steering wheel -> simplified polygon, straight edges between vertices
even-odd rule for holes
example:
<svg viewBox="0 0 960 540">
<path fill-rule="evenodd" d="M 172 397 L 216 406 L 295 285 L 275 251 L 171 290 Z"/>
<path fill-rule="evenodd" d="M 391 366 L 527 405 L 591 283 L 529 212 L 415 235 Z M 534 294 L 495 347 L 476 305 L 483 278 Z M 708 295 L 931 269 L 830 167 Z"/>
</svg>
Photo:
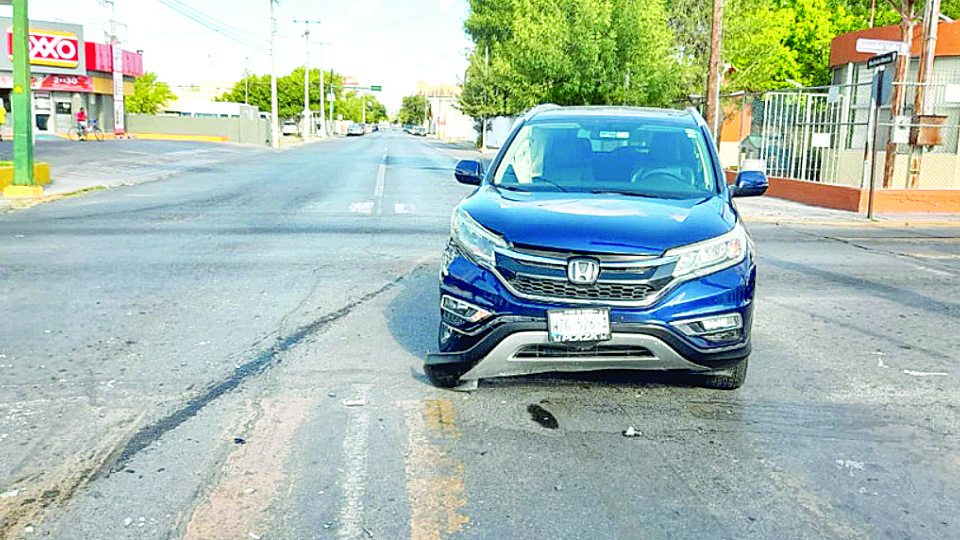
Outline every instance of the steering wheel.
<svg viewBox="0 0 960 540">
<path fill-rule="evenodd" d="M 658 168 L 647 171 L 640 170 L 634 173 L 631 179 L 631 183 L 641 182 L 646 182 L 651 177 L 657 176 L 664 177 L 682 184 L 688 184 L 688 181 L 672 170 L 663 168 Z"/>
</svg>

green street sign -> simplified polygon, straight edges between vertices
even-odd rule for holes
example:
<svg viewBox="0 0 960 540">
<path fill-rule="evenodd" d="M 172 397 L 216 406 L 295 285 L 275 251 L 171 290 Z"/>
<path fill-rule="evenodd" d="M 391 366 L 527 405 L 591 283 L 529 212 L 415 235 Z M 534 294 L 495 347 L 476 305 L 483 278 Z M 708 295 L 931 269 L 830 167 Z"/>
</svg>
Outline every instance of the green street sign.
<svg viewBox="0 0 960 540">
<path fill-rule="evenodd" d="M 382 90 L 382 86 L 380 85 L 375 85 L 370 87 L 371 91 L 377 91 L 377 92 Z"/>
</svg>

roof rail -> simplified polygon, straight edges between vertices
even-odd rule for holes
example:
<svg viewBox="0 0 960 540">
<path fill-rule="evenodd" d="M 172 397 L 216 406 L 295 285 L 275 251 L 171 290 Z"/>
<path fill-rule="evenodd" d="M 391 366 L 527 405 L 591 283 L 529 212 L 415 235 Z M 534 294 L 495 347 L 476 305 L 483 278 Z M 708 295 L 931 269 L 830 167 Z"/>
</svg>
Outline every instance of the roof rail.
<svg viewBox="0 0 960 540">
<path fill-rule="evenodd" d="M 528 118 L 541 111 L 554 109 L 561 108 L 561 106 L 554 104 L 550 103 L 546 103 L 535 106 L 527 111 L 523 116 L 524 118 Z"/>
<path fill-rule="evenodd" d="M 699 124 L 707 125 L 702 116 L 696 108 L 691 106 L 685 107 L 685 112 L 695 120 Z"/>
</svg>

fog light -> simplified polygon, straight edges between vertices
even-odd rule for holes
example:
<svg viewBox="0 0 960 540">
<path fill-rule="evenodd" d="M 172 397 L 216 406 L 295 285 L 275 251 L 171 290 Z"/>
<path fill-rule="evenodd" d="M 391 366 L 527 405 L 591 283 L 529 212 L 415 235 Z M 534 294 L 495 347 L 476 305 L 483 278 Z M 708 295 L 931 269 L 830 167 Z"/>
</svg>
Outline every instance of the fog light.
<svg viewBox="0 0 960 540">
<path fill-rule="evenodd" d="M 740 338 L 743 324 L 742 316 L 738 313 L 727 314 L 695 319 L 689 319 L 671 323 L 687 336 L 703 338 L 712 341 L 728 341 Z"/>
<path fill-rule="evenodd" d="M 445 322 L 451 322 L 447 316 L 449 314 L 454 316 L 460 320 L 461 324 L 466 323 L 476 323 L 492 315 L 492 313 L 484 309 L 459 299 L 444 295 L 441 299 L 441 308 L 443 317 Z"/>
</svg>

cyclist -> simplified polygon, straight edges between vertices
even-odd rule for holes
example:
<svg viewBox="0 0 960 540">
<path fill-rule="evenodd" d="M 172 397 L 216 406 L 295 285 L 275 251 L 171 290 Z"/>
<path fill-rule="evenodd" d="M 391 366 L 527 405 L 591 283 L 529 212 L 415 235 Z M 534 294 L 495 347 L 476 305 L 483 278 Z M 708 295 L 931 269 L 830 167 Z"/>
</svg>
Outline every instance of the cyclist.
<svg viewBox="0 0 960 540">
<path fill-rule="evenodd" d="M 77 129 L 80 139 L 82 141 L 85 135 L 87 117 L 85 111 L 82 106 L 79 111 L 76 115 Z"/>
</svg>

